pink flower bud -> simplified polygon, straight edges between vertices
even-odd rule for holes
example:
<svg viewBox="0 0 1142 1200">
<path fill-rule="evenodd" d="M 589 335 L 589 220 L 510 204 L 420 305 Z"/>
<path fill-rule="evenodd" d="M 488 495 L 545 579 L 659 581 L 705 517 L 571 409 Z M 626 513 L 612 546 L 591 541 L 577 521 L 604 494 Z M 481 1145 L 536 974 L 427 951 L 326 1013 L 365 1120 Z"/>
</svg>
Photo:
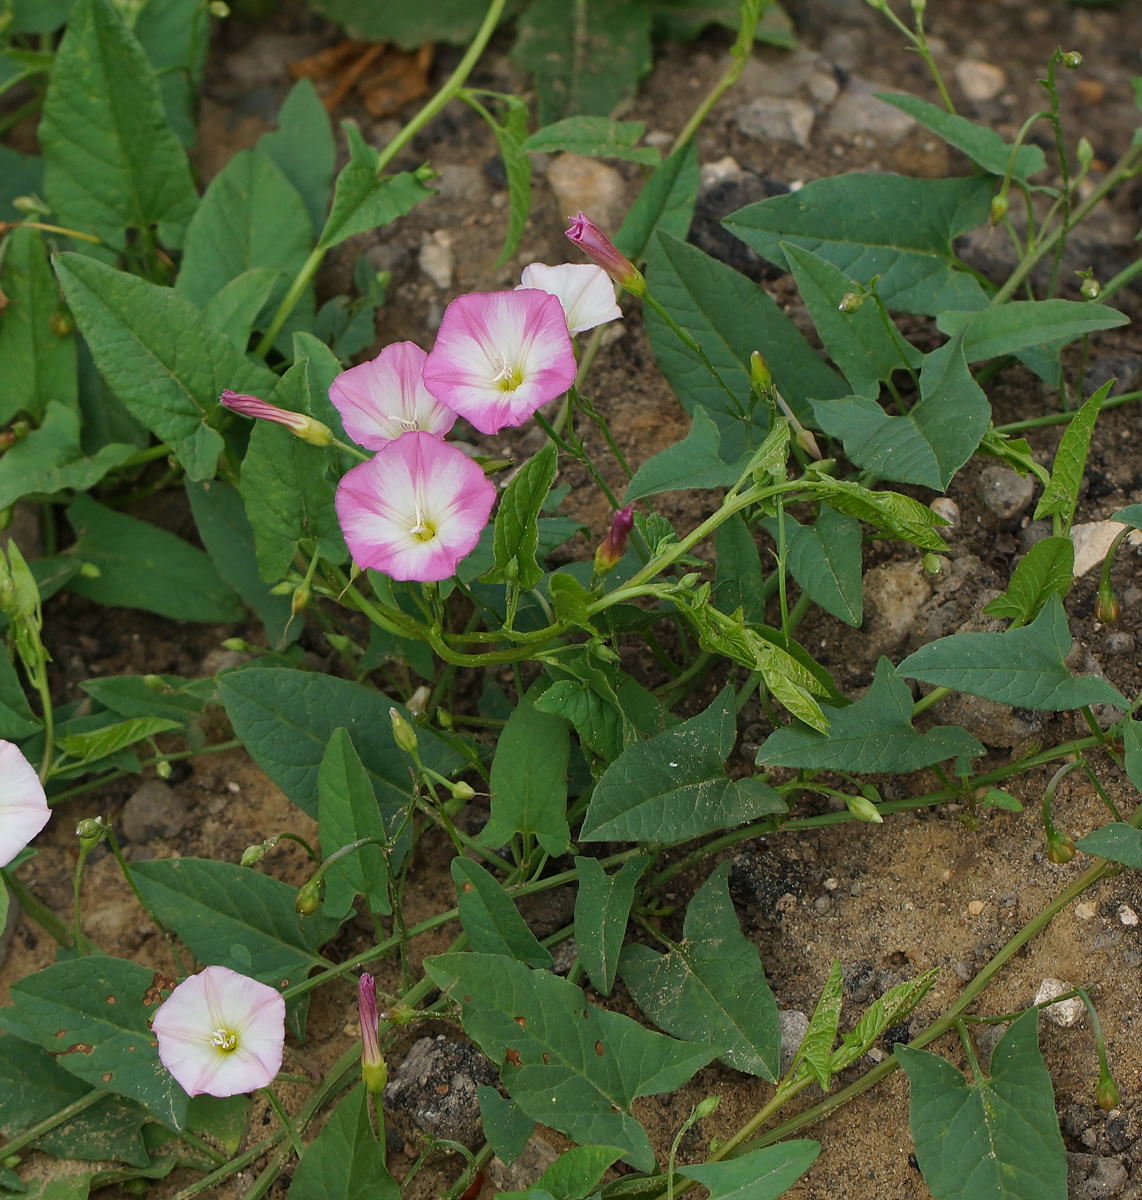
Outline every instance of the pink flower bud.
<svg viewBox="0 0 1142 1200">
<path fill-rule="evenodd" d="M 324 424 L 306 415 L 283 409 L 251 395 L 237 393 L 225 388 L 220 397 L 220 403 L 243 416 L 273 421 L 288 428 L 298 437 L 315 445 L 322 446 L 329 445 L 332 440 L 332 431 Z"/>
<path fill-rule="evenodd" d="M 571 220 L 566 235 L 570 241 L 582 250 L 613 279 L 634 296 L 643 296 L 646 292 L 646 284 L 642 275 L 628 258 L 620 252 L 606 236 L 584 213 L 580 212 Z"/>
<path fill-rule="evenodd" d="M 375 993 L 375 978 L 364 972 L 359 979 L 358 999 L 359 1019 L 362 1041 L 362 1076 L 368 1090 L 375 1095 L 380 1095 L 387 1081 L 387 1067 L 381 1051 L 379 1039 L 379 1021 Z"/>
<path fill-rule="evenodd" d="M 617 565 L 625 551 L 627 540 L 634 523 L 633 514 L 633 504 L 615 512 L 611 529 L 603 543 L 597 549 L 594 562 L 595 573 L 600 576 L 607 574 Z"/>
</svg>

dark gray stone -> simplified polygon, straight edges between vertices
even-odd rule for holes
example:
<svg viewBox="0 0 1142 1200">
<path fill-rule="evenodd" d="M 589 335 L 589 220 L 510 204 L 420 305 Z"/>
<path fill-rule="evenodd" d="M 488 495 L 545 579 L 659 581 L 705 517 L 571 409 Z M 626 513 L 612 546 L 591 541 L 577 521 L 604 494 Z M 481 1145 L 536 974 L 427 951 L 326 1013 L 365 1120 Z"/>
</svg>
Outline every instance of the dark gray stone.
<svg viewBox="0 0 1142 1200">
<path fill-rule="evenodd" d="M 185 828 L 190 818 L 190 804 L 163 780 L 153 779 L 144 783 L 126 802 L 119 819 L 118 833 L 132 842 L 143 843 L 156 838 L 176 838 Z"/>
<path fill-rule="evenodd" d="M 465 1041 L 448 1041 L 442 1035 L 436 1038 L 423 1038 L 414 1043 L 384 1090 L 384 1105 L 394 1118 L 397 1128 L 407 1140 L 416 1140 L 417 1131 L 475 1146 L 482 1138 L 477 1088 L 481 1085 L 494 1086 L 498 1080 L 496 1068 L 473 1044 Z"/>
</svg>

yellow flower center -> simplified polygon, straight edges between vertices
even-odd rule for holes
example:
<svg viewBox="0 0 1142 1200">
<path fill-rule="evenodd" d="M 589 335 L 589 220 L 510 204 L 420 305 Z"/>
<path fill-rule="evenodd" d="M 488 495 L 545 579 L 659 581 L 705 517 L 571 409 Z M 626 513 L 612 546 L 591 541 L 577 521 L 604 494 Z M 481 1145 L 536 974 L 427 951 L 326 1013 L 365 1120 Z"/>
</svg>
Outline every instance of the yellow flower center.
<svg viewBox="0 0 1142 1200">
<path fill-rule="evenodd" d="M 415 520 L 408 530 L 417 541 L 426 542 L 433 540 L 437 534 L 436 526 L 427 516 L 418 504 L 415 508 Z"/>
<path fill-rule="evenodd" d="M 492 383 L 497 386 L 503 391 L 514 391 L 523 381 L 523 371 L 521 367 L 510 363 L 505 359 L 495 359 L 492 365 L 497 369 L 492 378 Z"/>
<path fill-rule="evenodd" d="M 237 1035 L 231 1031 L 221 1027 L 213 1031 L 210 1042 L 213 1047 L 224 1053 L 233 1052 L 237 1047 Z"/>
</svg>

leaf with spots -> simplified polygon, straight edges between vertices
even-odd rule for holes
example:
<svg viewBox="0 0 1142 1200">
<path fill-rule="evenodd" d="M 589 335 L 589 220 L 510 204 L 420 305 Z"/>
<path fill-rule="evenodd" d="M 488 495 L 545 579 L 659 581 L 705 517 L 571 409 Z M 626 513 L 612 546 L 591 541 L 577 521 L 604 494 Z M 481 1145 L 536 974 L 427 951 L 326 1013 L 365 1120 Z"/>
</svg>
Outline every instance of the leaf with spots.
<svg viewBox="0 0 1142 1200">
<path fill-rule="evenodd" d="M 582 991 L 568 981 L 500 955 L 466 953 L 440 955 L 424 962 L 428 975 L 460 1005 L 463 1027 L 499 1068 L 506 1089 L 524 1113 L 580 1143 L 623 1147 L 625 1160 L 641 1171 L 654 1168 L 654 1155 L 645 1131 L 630 1111 L 635 1098 L 680 1088 L 719 1052 L 714 1048 L 678 1041 L 646 1029 L 630 1018 L 589 1005 Z"/>
<path fill-rule="evenodd" d="M 160 1063 L 148 1022 L 159 1002 L 155 972 L 133 962 L 99 954 L 55 963 L 11 985 L 14 1015 L 23 1032 L 54 1056 L 61 1067 L 96 1087 L 139 1102 L 160 1122 L 175 1130 L 183 1129 L 189 1097 Z"/>
<path fill-rule="evenodd" d="M 575 930 L 576 946 L 585 970 L 593 985 L 604 995 L 609 995 L 613 989 L 623 942 L 638 881 L 652 859 L 645 855 L 639 855 L 625 862 L 620 870 L 608 876 L 597 859 L 577 856 L 575 862 L 579 872 L 579 885 L 575 908 Z"/>
<path fill-rule="evenodd" d="M 683 941 L 663 955 L 640 943 L 627 946 L 620 961 L 621 975 L 641 1009 L 661 1028 L 675 1035 L 721 1047 L 723 1063 L 740 1070 L 775 1082 L 779 1060 L 780 1030 L 776 1002 L 764 974 L 757 949 L 742 933 L 726 883 L 730 867 L 728 860 L 718 866 L 692 899 L 686 910 Z"/>
</svg>

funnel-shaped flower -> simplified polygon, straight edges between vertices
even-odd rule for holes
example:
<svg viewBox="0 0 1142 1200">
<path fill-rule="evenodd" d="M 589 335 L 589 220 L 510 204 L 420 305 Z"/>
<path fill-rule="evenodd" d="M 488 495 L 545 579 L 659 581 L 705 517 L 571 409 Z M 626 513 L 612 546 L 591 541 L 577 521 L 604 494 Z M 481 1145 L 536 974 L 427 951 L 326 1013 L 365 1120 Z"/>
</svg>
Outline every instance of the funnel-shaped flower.
<svg viewBox="0 0 1142 1200">
<path fill-rule="evenodd" d="M 0 739 L 0 867 L 7 865 L 46 825 L 50 816 L 44 790 L 34 769 L 15 744 Z"/>
<path fill-rule="evenodd" d="M 569 389 L 576 375 L 575 359 L 561 302 L 546 292 L 530 289 L 461 295 L 448 306 L 423 372 L 424 385 L 437 399 L 487 435 L 497 433 L 502 427 L 520 425 L 540 407 Z"/>
<path fill-rule="evenodd" d="M 569 240 L 583 251 L 616 282 L 633 295 L 642 296 L 647 292 L 644 278 L 634 265 L 584 213 L 580 211 L 570 222 L 566 235 Z"/>
<path fill-rule="evenodd" d="M 590 264 L 563 264 L 556 266 L 534 263 L 527 266 L 522 273 L 520 286 L 516 290 L 537 289 L 555 296 L 562 304 L 569 333 L 576 334 L 622 317 L 622 312 L 615 300 L 614 285 L 600 267 Z"/>
<path fill-rule="evenodd" d="M 180 983 L 156 1013 L 152 1026 L 162 1063 L 191 1097 L 202 1093 L 222 1097 L 248 1092 L 271 1084 L 280 1069 L 283 1055 L 285 1008 L 284 999 L 275 989 L 224 967 L 214 965 Z"/>
<path fill-rule="evenodd" d="M 319 446 L 329 445 L 332 439 L 332 431 L 320 421 L 306 415 L 277 407 L 252 395 L 236 393 L 225 388 L 219 399 L 221 404 L 243 416 L 272 421 L 288 428 L 298 437 Z"/>
<path fill-rule="evenodd" d="M 436 581 L 452 577 L 459 562 L 475 547 L 495 500 L 495 488 L 479 467 L 458 449 L 429 433 L 411 432 L 383 446 L 371 460 L 353 468 L 341 479 L 336 498 L 336 509 L 343 534 L 354 560 L 362 567 L 376 569 L 398 580 Z"/>
<path fill-rule="evenodd" d="M 421 375 L 427 355 L 416 343 L 406 341 L 390 344 L 374 359 L 339 374 L 330 387 L 329 398 L 340 413 L 346 433 L 361 446 L 375 451 L 409 431 L 422 431 L 442 436 L 453 426 L 456 414 L 438 402 L 424 386 Z"/>
</svg>

